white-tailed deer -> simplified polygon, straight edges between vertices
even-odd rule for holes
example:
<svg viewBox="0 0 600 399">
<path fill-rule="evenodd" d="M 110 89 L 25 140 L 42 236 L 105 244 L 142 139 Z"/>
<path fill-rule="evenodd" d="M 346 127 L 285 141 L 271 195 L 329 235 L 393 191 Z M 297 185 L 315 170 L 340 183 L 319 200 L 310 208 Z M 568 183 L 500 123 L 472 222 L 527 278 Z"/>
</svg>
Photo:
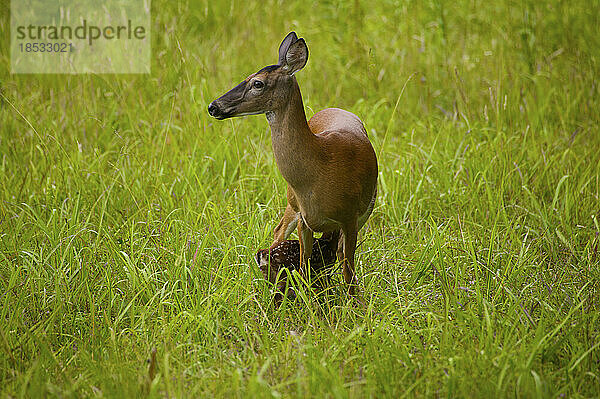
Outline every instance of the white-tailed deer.
<svg viewBox="0 0 600 399">
<path fill-rule="evenodd" d="M 208 106 L 208 113 L 217 119 L 265 113 L 271 129 L 272 146 L 278 168 L 288 184 L 288 204 L 283 217 L 275 231 L 275 245 L 289 236 L 297 225 L 300 244 L 300 275 L 307 276 L 305 270 L 312 251 L 314 232 L 330 233 L 341 229 L 342 233 L 337 257 L 343 262 L 343 274 L 351 295 L 355 294 L 357 283 L 354 270 L 354 256 L 357 240 L 357 234 L 372 212 L 375 203 L 378 171 L 376 156 L 361 120 L 350 112 L 335 108 L 325 109 L 317 113 L 307 122 L 300 90 L 294 74 L 307 65 L 308 49 L 304 40 L 291 31 L 280 44 L 278 64 L 265 67 L 250 76 Z"/>
</svg>

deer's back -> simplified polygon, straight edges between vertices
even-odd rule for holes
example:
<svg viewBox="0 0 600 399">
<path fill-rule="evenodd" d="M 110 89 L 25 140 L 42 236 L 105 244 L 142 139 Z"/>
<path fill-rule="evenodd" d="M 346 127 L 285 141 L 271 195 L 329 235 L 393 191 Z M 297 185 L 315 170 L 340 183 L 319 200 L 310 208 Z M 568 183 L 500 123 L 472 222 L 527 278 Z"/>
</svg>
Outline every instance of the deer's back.
<svg viewBox="0 0 600 399">
<path fill-rule="evenodd" d="M 317 134 L 328 131 L 342 131 L 348 134 L 367 135 L 366 131 L 360 119 L 354 114 L 348 111 L 337 108 L 327 108 L 316 113 L 309 121 L 309 127 L 314 134 Z"/>
</svg>

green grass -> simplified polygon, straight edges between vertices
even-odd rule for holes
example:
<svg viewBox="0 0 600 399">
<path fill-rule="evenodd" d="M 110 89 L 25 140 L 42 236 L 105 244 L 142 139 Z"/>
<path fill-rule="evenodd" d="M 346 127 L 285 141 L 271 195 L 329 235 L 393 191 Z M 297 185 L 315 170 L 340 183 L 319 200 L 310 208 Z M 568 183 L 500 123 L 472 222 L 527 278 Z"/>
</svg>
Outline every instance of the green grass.
<svg viewBox="0 0 600 399">
<path fill-rule="evenodd" d="M 153 1 L 152 74 L 137 76 L 10 75 L 8 50 L 9 24 L 7 1 L 2 1 L 0 56 L 0 385 L 3 397 L 213 397 L 598 397 L 600 393 L 600 220 L 600 66 L 599 5 L 597 1 L 419 2 L 284 2 L 200 1 L 188 3 Z M 308 66 L 297 74 L 309 116 L 327 106 L 343 107 L 362 117 L 380 159 L 379 196 L 374 213 L 359 237 L 357 272 L 365 308 L 353 306 L 340 288 L 323 301 L 308 293 L 274 311 L 269 288 L 252 259 L 257 249 L 266 247 L 285 205 L 285 184 L 274 163 L 267 121 L 261 116 L 217 122 L 206 115 L 207 104 L 249 74 L 276 61 L 279 42 L 291 29 L 306 39 L 310 52 Z M 155 374 L 148 378 L 152 348 L 156 348 Z"/>
</svg>

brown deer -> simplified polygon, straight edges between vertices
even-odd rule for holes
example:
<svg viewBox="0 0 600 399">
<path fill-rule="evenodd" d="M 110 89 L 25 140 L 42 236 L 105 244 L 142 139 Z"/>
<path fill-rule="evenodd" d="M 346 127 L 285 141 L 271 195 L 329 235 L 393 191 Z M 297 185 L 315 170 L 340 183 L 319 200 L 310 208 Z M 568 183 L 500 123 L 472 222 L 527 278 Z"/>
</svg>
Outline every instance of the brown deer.
<svg viewBox="0 0 600 399">
<path fill-rule="evenodd" d="M 376 155 L 361 121 L 356 115 L 342 109 L 328 108 L 318 112 L 307 123 L 300 89 L 294 75 L 306 65 L 308 57 L 308 49 L 304 40 L 291 31 L 280 44 L 278 64 L 265 67 L 250 76 L 208 106 L 208 113 L 217 119 L 265 113 L 271 130 L 272 145 L 277 166 L 288 185 L 287 195 L 288 203 L 283 218 L 275 230 L 275 245 L 288 237 L 297 226 L 300 245 L 300 274 L 306 276 L 305 268 L 311 255 L 313 243 L 313 232 L 331 233 L 339 229 L 342 233 L 338 250 L 338 257 L 343 264 L 343 274 L 351 295 L 356 294 L 357 284 L 354 268 L 354 256 L 357 240 L 357 234 L 372 212 L 376 198 L 378 169 Z"/>
</svg>

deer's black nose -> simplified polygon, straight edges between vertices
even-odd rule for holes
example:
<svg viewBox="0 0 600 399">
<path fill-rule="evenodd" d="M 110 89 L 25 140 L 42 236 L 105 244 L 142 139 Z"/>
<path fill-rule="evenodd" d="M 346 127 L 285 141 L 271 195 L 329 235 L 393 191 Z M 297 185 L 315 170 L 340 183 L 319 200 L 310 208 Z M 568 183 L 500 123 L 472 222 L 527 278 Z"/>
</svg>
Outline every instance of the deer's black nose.
<svg viewBox="0 0 600 399">
<path fill-rule="evenodd" d="M 208 111 L 209 115 L 214 116 L 216 115 L 218 109 L 214 102 L 211 102 L 208 107 Z"/>
</svg>

